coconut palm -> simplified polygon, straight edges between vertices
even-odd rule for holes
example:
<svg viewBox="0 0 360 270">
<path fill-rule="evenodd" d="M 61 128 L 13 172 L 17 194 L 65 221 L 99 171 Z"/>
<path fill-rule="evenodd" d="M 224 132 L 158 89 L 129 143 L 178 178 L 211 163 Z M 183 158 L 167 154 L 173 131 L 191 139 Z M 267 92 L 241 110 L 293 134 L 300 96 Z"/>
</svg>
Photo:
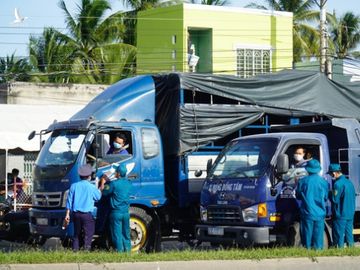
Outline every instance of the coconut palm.
<svg viewBox="0 0 360 270">
<path fill-rule="evenodd" d="M 347 12 L 341 17 L 336 19 L 335 24 L 332 25 L 331 36 L 334 45 L 335 53 L 338 58 L 344 58 L 349 55 L 351 50 L 357 47 L 360 41 L 360 17 L 355 15 L 351 12 Z"/>
<path fill-rule="evenodd" d="M 67 82 L 66 80 L 69 76 L 69 71 L 72 63 L 73 62 L 69 61 L 69 56 L 72 52 L 70 47 L 65 45 L 65 44 L 60 38 L 57 31 L 53 28 L 45 28 L 41 37 L 34 36 L 30 36 L 29 48 L 30 50 L 30 62 L 33 67 L 34 73 L 32 77 L 32 81 L 45 82 L 63 83 Z"/>
<path fill-rule="evenodd" d="M 265 9 L 269 9 L 277 11 L 282 11 L 293 12 L 293 56 L 294 62 L 298 62 L 305 56 L 309 57 L 314 55 L 318 55 L 319 51 L 319 44 L 320 34 L 318 30 L 312 26 L 307 23 L 310 22 L 314 22 L 319 20 L 319 12 L 314 10 L 313 9 L 316 3 L 314 0 L 263 0 L 267 5 L 259 5 L 255 3 L 252 3 L 246 6 L 252 8 Z"/>
<path fill-rule="evenodd" d="M 63 33 L 51 28 L 46 28 L 41 37 L 30 37 L 30 60 L 38 74 L 32 78 L 37 81 L 64 82 L 87 83 L 113 83 L 123 77 L 134 73 L 133 65 L 135 52 L 135 47 L 130 45 L 121 43 L 124 33 L 123 15 L 120 11 L 108 17 L 104 16 L 106 11 L 110 10 L 110 6 L 108 0 L 82 0 L 77 10 L 74 15 L 70 14 L 64 1 L 62 0 L 59 4 L 60 8 L 64 11 L 67 28 L 67 33 Z M 118 55 L 112 55 L 115 50 Z M 121 71 L 119 67 L 124 67 Z M 123 53 L 127 54 L 126 58 Z"/>
<path fill-rule="evenodd" d="M 14 52 L 11 56 L 7 56 L 3 58 L 0 58 L 0 83 L 3 83 L 11 81 L 28 81 L 30 77 L 29 72 L 31 68 L 26 59 L 22 58 L 18 59 L 15 57 L 15 53 Z"/>
</svg>

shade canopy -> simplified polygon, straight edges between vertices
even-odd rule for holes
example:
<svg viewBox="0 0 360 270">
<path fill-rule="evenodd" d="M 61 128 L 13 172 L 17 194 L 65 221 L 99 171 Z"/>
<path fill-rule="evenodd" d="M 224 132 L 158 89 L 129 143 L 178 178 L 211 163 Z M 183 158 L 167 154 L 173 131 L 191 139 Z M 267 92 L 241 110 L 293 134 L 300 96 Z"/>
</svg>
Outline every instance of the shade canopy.
<svg viewBox="0 0 360 270">
<path fill-rule="evenodd" d="M 5 104 L 0 106 L 0 149 L 11 149 L 20 148 L 26 151 L 39 151 L 39 138 L 36 137 L 29 141 L 27 136 L 34 130 L 39 131 L 47 128 L 55 119 L 58 121 L 63 121 L 68 119 L 83 107 L 82 105 L 21 105 Z"/>
</svg>

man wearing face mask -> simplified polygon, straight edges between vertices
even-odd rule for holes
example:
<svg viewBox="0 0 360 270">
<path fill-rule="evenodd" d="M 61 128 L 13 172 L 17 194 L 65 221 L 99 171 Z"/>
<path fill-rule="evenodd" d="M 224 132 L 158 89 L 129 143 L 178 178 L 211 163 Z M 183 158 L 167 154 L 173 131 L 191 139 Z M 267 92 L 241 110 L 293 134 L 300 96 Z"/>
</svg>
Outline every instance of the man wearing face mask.
<svg viewBox="0 0 360 270">
<path fill-rule="evenodd" d="M 288 172 L 288 173 L 283 176 L 283 180 L 289 184 L 296 184 L 300 178 L 301 178 L 308 175 L 308 174 L 305 168 L 308 160 L 305 160 L 305 156 L 306 152 L 304 147 L 300 146 L 298 146 L 295 150 L 293 157 L 294 161 L 295 161 L 291 166 L 291 167 Z"/>
<path fill-rule="evenodd" d="M 294 163 L 293 166 L 295 168 L 305 168 L 307 163 L 305 159 L 305 156 L 306 152 L 304 147 L 298 146 L 300 147 L 297 147 L 294 153 L 294 155 L 293 157 L 295 161 L 295 165 Z"/>
<path fill-rule="evenodd" d="M 341 248 L 344 247 L 344 242 L 346 242 L 348 246 L 354 246 L 353 231 L 353 222 L 355 211 L 355 190 L 352 182 L 343 175 L 339 164 L 330 164 L 328 174 L 335 180 L 331 196 L 333 217 L 333 230 L 332 228 L 334 246 Z"/>
<path fill-rule="evenodd" d="M 127 148 L 126 141 L 126 137 L 124 134 L 120 133 L 116 133 L 115 138 L 112 145 L 107 153 L 108 154 L 114 154 L 127 155 L 129 154 L 127 150 L 125 149 Z"/>
</svg>

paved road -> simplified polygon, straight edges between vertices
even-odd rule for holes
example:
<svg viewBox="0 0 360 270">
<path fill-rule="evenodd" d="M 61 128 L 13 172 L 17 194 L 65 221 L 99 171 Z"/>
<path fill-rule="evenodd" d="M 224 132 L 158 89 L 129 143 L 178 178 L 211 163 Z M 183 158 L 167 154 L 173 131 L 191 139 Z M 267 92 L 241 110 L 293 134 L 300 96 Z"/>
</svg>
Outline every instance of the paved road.
<svg viewBox="0 0 360 270">
<path fill-rule="evenodd" d="M 340 269 L 353 270 L 358 270 L 360 263 L 360 257 L 322 257 L 318 258 L 311 258 L 275 259 L 269 259 L 256 261 L 252 260 L 229 260 L 223 261 L 219 260 L 211 261 L 186 261 L 164 262 L 152 262 L 130 263 L 117 263 L 95 264 L 87 264 L 89 263 L 79 264 L 74 263 L 66 264 L 36 264 L 0 265 L 0 270 L 10 269 L 13 270 L 46 270 L 50 268 L 53 270 L 100 270 L 107 269 L 136 270 L 189 270 L 196 269 L 217 270 L 221 269 L 242 270 L 259 270 L 263 269 L 270 270 L 286 269 L 297 270 L 336 270 Z"/>
</svg>

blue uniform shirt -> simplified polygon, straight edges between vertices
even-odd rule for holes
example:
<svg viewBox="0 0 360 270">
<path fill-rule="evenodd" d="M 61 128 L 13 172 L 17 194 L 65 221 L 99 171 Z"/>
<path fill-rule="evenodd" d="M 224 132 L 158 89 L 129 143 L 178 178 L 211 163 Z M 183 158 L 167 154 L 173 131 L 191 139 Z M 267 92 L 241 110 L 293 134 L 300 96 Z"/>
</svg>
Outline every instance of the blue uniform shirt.
<svg viewBox="0 0 360 270">
<path fill-rule="evenodd" d="M 302 218 L 313 220 L 318 220 L 323 219 L 326 215 L 326 203 L 328 196 L 328 184 L 325 179 L 315 173 L 300 179 L 297 186 L 296 191 L 296 197 L 302 201 L 300 209 L 300 213 Z"/>
<path fill-rule="evenodd" d="M 102 192 L 104 196 L 110 196 L 110 206 L 112 210 L 117 210 L 125 213 L 129 211 L 129 207 L 130 193 L 132 185 L 130 181 L 126 179 L 118 179 L 108 183 L 104 186 L 104 190 Z"/>
<path fill-rule="evenodd" d="M 335 182 L 333 186 L 332 196 L 332 200 L 333 204 L 332 206 L 334 218 L 339 219 L 353 219 L 355 211 L 355 190 L 353 185 L 351 181 L 347 179 L 344 175 L 341 175 Z"/>
<path fill-rule="evenodd" d="M 99 200 L 101 197 L 101 192 L 92 184 L 87 180 L 82 180 L 71 185 L 68 195 L 66 206 L 67 209 L 74 212 L 92 212 L 94 209 L 94 202 Z"/>
</svg>

